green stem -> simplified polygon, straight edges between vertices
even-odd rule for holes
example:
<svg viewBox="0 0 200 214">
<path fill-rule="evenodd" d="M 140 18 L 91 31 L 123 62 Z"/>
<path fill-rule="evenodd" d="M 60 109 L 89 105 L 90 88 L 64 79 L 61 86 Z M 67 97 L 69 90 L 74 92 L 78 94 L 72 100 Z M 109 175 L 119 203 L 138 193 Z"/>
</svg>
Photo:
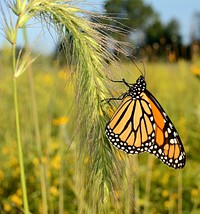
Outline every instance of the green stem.
<svg viewBox="0 0 200 214">
<path fill-rule="evenodd" d="M 17 138 L 18 150 L 19 158 L 20 172 L 22 189 L 23 197 L 24 208 L 25 214 L 29 214 L 29 210 L 27 194 L 26 186 L 25 173 L 24 166 L 23 153 L 21 140 L 20 127 L 19 113 L 18 106 L 17 89 L 17 82 L 15 77 L 13 74 L 13 84 L 14 100 L 15 115 L 16 125 L 16 130 Z M 16 60 L 16 44 L 13 44 L 12 50 L 13 58 L 13 73 L 14 75 L 15 74 Z"/>
<path fill-rule="evenodd" d="M 35 96 L 35 92 L 34 85 L 32 68 L 30 65 L 28 68 L 29 77 L 30 95 L 32 109 L 33 123 L 36 141 L 36 143 L 39 161 L 40 181 L 41 188 L 42 202 L 42 212 L 43 214 L 47 214 L 48 212 L 47 192 L 46 173 L 45 167 L 42 161 L 42 155 L 43 157 L 42 149 L 39 125 L 38 114 L 37 105 Z M 26 28 L 24 26 L 23 30 L 23 34 L 25 45 L 26 51 L 29 51 L 28 37 L 27 36 Z"/>
</svg>

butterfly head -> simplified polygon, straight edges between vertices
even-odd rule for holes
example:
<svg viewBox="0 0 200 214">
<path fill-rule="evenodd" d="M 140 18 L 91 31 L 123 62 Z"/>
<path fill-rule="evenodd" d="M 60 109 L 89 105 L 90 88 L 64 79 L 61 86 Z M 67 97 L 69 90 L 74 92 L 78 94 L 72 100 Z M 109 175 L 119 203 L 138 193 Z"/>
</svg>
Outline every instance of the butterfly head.
<svg viewBox="0 0 200 214">
<path fill-rule="evenodd" d="M 142 91 L 143 89 L 143 92 L 146 88 L 146 82 L 144 76 L 141 75 L 137 80 L 135 84 L 136 85 L 138 86 L 136 87 L 140 87 Z"/>
<path fill-rule="evenodd" d="M 146 82 L 144 76 L 140 76 L 137 80 L 135 84 L 131 85 L 131 86 L 128 93 L 134 98 L 136 99 L 140 97 L 139 96 L 141 93 L 142 92 L 146 90 Z"/>
</svg>

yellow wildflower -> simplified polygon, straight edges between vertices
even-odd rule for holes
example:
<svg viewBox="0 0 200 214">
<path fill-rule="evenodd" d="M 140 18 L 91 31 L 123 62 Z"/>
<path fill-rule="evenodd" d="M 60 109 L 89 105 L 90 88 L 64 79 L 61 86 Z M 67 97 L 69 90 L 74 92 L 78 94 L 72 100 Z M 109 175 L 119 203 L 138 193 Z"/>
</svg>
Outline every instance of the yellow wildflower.
<svg viewBox="0 0 200 214">
<path fill-rule="evenodd" d="M 68 119 L 65 115 L 64 117 L 60 117 L 53 119 L 52 124 L 53 122 L 53 125 L 57 126 L 61 125 L 66 124 L 68 123 Z"/>
<path fill-rule="evenodd" d="M 191 65 L 191 70 L 194 75 L 200 75 L 200 67 L 199 67 L 195 65 Z"/>
<path fill-rule="evenodd" d="M 57 188 L 58 187 L 52 186 L 50 188 L 50 193 L 54 196 L 58 196 L 59 194 L 59 192 Z"/>
<path fill-rule="evenodd" d="M 163 198 L 164 197 L 168 197 L 169 193 L 168 190 L 163 190 L 162 193 Z"/>
<path fill-rule="evenodd" d="M 57 170 L 60 169 L 61 165 L 61 157 L 58 155 L 57 155 L 52 159 L 51 166 L 51 167 Z"/>
<path fill-rule="evenodd" d="M 58 149 L 58 145 L 60 145 L 56 142 L 52 143 L 51 142 L 51 146 L 50 144 L 52 151 L 53 149 L 53 151 Z"/>
<path fill-rule="evenodd" d="M 194 187 L 191 191 L 191 196 L 194 197 L 198 197 L 199 196 L 199 192 L 198 189 L 194 189 Z"/>
<path fill-rule="evenodd" d="M 170 205 L 170 201 L 165 201 L 164 205 L 166 209 L 169 209 Z"/>
<path fill-rule="evenodd" d="M 11 207 L 9 203 L 7 203 L 7 202 L 3 204 L 3 210 L 6 212 L 10 212 L 11 211 Z"/>
<path fill-rule="evenodd" d="M 39 162 L 38 158 L 34 158 L 33 160 L 33 164 L 36 166 L 38 166 Z"/>
<path fill-rule="evenodd" d="M 15 194 L 10 197 L 10 198 L 12 202 L 19 206 L 23 205 L 22 204 L 22 199 L 16 194 Z"/>
</svg>

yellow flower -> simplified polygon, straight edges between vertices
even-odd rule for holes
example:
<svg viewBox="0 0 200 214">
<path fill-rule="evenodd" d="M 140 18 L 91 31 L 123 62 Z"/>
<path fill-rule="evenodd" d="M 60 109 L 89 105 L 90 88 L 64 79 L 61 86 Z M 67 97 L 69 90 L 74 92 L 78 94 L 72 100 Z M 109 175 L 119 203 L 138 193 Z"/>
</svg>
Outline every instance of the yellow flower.
<svg viewBox="0 0 200 214">
<path fill-rule="evenodd" d="M 60 117 L 53 119 L 52 124 L 53 122 L 53 125 L 57 126 L 61 125 L 66 124 L 68 123 L 68 119 L 65 115 L 64 117 Z"/>
<path fill-rule="evenodd" d="M 55 143 L 51 143 L 51 145 L 50 145 L 52 150 L 57 150 L 58 149 L 58 145 L 59 145 L 56 141 Z"/>
<path fill-rule="evenodd" d="M 39 162 L 38 158 L 34 158 L 33 160 L 33 164 L 36 166 L 38 166 Z"/>
<path fill-rule="evenodd" d="M 20 197 L 16 194 L 15 194 L 10 197 L 10 198 L 12 202 L 19 206 L 23 205 L 22 204 L 22 201 Z"/>
<path fill-rule="evenodd" d="M 198 189 L 194 189 L 194 187 L 191 191 L 191 196 L 194 197 L 198 197 L 199 196 L 199 192 Z"/>
<path fill-rule="evenodd" d="M 164 205 L 166 209 L 169 209 L 170 205 L 170 201 L 165 201 Z"/>
<path fill-rule="evenodd" d="M 61 157 L 58 155 L 57 155 L 52 159 L 51 166 L 51 167 L 58 170 L 59 168 L 60 170 L 61 164 Z"/>
<path fill-rule="evenodd" d="M 59 192 L 57 188 L 58 187 L 52 186 L 50 188 L 50 193 L 54 196 L 58 196 L 59 194 Z"/>
<path fill-rule="evenodd" d="M 11 207 L 9 203 L 7 203 L 7 202 L 3 204 L 3 210 L 6 212 L 10 212 L 11 211 Z"/>
<path fill-rule="evenodd" d="M 199 67 L 195 65 L 191 65 L 191 69 L 192 73 L 196 75 L 200 75 L 200 67 Z"/>
<path fill-rule="evenodd" d="M 168 197 L 169 193 L 167 190 L 163 190 L 162 193 L 163 198 L 164 197 Z"/>
</svg>

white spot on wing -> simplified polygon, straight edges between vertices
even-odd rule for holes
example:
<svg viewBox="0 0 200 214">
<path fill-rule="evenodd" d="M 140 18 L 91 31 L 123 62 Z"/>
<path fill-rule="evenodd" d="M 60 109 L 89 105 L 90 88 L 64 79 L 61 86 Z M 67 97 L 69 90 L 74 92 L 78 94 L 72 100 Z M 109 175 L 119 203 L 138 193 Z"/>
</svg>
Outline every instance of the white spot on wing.
<svg viewBox="0 0 200 214">
<path fill-rule="evenodd" d="M 168 127 L 167 129 L 168 133 L 171 133 L 171 129 Z"/>
</svg>

